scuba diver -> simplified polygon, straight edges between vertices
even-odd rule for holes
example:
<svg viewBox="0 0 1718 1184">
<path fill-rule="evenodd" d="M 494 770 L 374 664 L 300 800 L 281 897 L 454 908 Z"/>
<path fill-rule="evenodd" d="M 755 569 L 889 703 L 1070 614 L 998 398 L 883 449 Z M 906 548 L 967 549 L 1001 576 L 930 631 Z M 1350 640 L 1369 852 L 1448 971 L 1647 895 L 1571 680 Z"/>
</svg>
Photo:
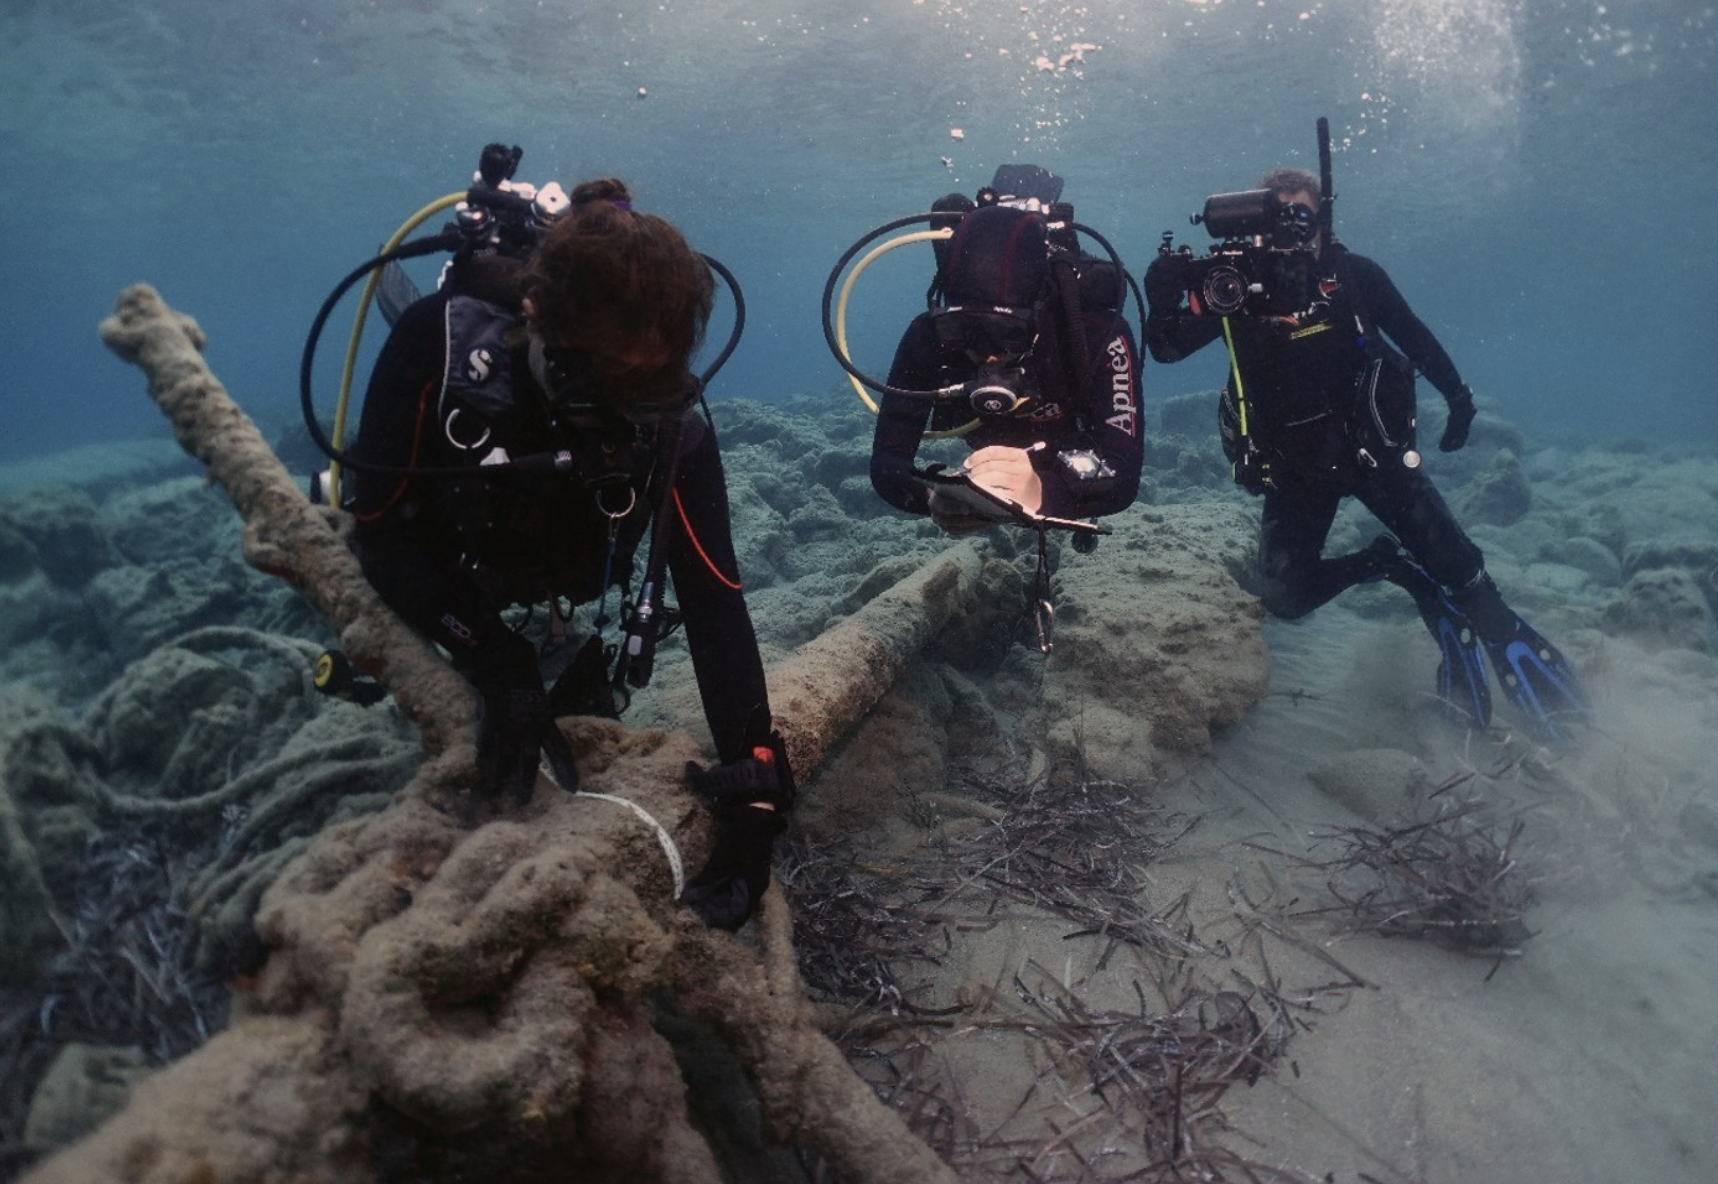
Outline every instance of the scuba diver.
<svg viewBox="0 0 1718 1184">
<path fill-rule="evenodd" d="M 1220 337 L 1227 343 L 1232 368 L 1218 406 L 1221 433 L 1237 484 L 1263 499 L 1259 559 L 1266 611 L 1285 619 L 1301 618 L 1351 586 L 1384 578 L 1407 589 L 1440 648 L 1437 693 L 1457 719 L 1483 730 L 1491 720 L 1488 658 L 1505 694 L 1541 740 L 1562 739 L 1569 723 L 1589 715 L 1580 681 L 1566 658 L 1509 608 L 1485 568 L 1482 552 L 1465 534 L 1423 468 L 1414 441 L 1414 379 L 1421 372 L 1445 398 L 1449 414 L 1438 448 L 1449 453 L 1464 447 L 1476 413 L 1473 396 L 1448 355 L 1376 262 L 1350 251 L 1331 234 L 1328 124 L 1319 120 L 1322 179 L 1298 168 L 1267 173 L 1256 190 L 1210 197 L 1201 220 L 1222 243 L 1202 259 L 1170 246 L 1170 235 L 1145 274 L 1148 351 L 1157 362 L 1175 363 Z M 1349 495 L 1358 498 L 1390 531 L 1356 553 L 1326 558 L 1321 552 L 1339 506 Z"/>
<path fill-rule="evenodd" d="M 869 461 L 872 486 L 886 502 L 910 514 L 929 515 L 943 530 L 959 534 L 1007 521 L 1074 528 L 1076 547 L 1089 551 L 1097 530 L 1081 520 L 1124 510 L 1136 497 L 1143 458 L 1140 368 L 1135 338 L 1123 313 L 1127 279 L 1118 259 L 1099 259 L 1078 250 L 1072 207 L 1060 202 L 1062 179 L 1035 165 L 1003 165 L 976 202 L 957 192 L 934 203 L 931 226 L 949 232 L 933 242 L 938 267 L 923 312 L 914 318 L 900 339 L 883 393 Z M 937 434 L 962 434 L 973 451 L 952 476 L 913 464 L 929 428 Z"/>
<path fill-rule="evenodd" d="M 1088 519 L 1119 512 L 1134 502 L 1143 459 L 1140 369 L 1135 338 L 1122 311 L 1131 282 L 1112 245 L 1090 228 L 1074 221 L 1072 205 L 1059 201 L 1063 180 L 1037 165 L 1003 165 L 975 200 L 955 192 L 933 203 L 932 213 L 893 220 L 861 237 L 838 261 L 824 289 L 823 320 L 826 341 L 866 405 L 878 415 L 869 462 L 872 486 L 885 501 L 909 514 L 928 515 L 944 532 L 962 534 L 1009 522 L 1036 530 L 1039 541 L 1033 610 L 1039 650 L 1050 653 L 1053 629 L 1048 533 L 1051 528 L 1072 531 L 1074 549 L 1089 554 L 1104 529 Z M 937 265 L 923 311 L 907 325 L 886 382 L 879 382 L 855 366 L 845 346 L 845 311 L 853 283 L 870 262 L 894 247 L 931 240 Z M 972 450 L 958 469 L 914 466 L 923 440 L 932 437 L 964 437 Z M 832 320 L 831 303 L 841 271 L 870 241 L 918 221 L 932 227 L 880 245 L 852 269 Z M 1080 232 L 1100 244 L 1107 260 L 1081 251 Z M 1143 299 L 1134 287 L 1135 305 L 1144 321 Z M 867 395 L 866 387 L 883 395 L 880 407 Z"/>
<path fill-rule="evenodd" d="M 461 215 L 464 235 L 437 291 L 400 309 L 370 377 L 355 446 L 329 453 L 353 471 L 354 546 L 366 576 L 394 611 L 447 652 L 478 695 L 478 786 L 473 798 L 529 800 L 544 756 L 562 789 L 578 787 L 572 752 L 553 719 L 576 712 L 617 717 L 631 686 L 645 685 L 660 625 L 682 623 L 720 765 L 687 770 L 717 818 L 716 849 L 681 897 L 711 925 L 735 929 L 749 917 L 768 882 L 772 846 L 796 797 L 794 779 L 771 715 L 757 641 L 739 580 L 723 469 L 713 429 L 696 410 L 704 384 L 687 369 L 713 308 L 715 262 L 697 254 L 667 220 L 635 210 L 624 183 L 604 178 L 546 196 L 510 181 L 520 150 L 491 145 Z M 560 625 L 562 599 L 598 604 L 597 630 L 548 692 L 533 643 L 505 623 L 504 608 L 548 603 L 552 623 Z M 649 559 L 621 644 L 602 645 L 611 587 L 625 600 L 641 543 Z M 520 231 L 519 200 L 502 201 L 515 191 L 531 204 L 530 227 Z M 661 603 L 665 573 L 671 575 L 679 609 Z M 510 221 L 511 234 L 482 233 L 486 221 Z"/>
</svg>

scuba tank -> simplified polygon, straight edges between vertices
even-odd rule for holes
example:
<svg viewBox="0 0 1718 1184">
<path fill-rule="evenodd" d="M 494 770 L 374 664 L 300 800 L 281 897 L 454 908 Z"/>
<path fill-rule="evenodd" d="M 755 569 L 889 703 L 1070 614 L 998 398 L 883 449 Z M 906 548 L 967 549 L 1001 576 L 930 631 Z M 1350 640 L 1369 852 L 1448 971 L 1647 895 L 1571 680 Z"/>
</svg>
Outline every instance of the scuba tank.
<svg viewBox="0 0 1718 1184">
<path fill-rule="evenodd" d="M 1054 320 L 1069 381 L 1076 384 L 1093 361 L 1077 345 L 1084 340 L 1081 306 L 1123 307 L 1132 288 L 1140 325 L 1144 322 L 1144 302 L 1108 239 L 1074 219 L 1074 206 L 1060 201 L 1061 179 L 1036 165 L 1004 165 L 973 200 L 954 193 L 934 203 L 931 212 L 894 219 L 861 236 L 837 261 L 826 282 L 822 299 L 822 323 L 826 344 L 862 402 L 875 414 L 880 408 L 868 392 L 929 400 L 938 404 L 937 420 L 954 420 L 969 412 L 976 417 L 958 428 L 926 433 L 932 437 L 965 435 L 977 427 L 983 416 L 1022 413 L 1034 404 L 1045 358 L 1022 364 L 1049 318 Z M 931 242 L 939 266 L 925 298 L 940 340 L 952 350 L 998 357 L 990 367 L 977 358 L 964 377 L 927 390 L 893 387 L 869 375 L 854 362 L 847 342 L 846 313 L 857 278 L 885 253 L 918 242 Z M 842 282 L 841 277 L 858 255 L 887 234 L 922 223 L 930 228 L 898 235 L 864 254 Z M 1100 246 L 1108 259 L 1082 253 L 1077 244 L 1082 233 Z"/>
</svg>

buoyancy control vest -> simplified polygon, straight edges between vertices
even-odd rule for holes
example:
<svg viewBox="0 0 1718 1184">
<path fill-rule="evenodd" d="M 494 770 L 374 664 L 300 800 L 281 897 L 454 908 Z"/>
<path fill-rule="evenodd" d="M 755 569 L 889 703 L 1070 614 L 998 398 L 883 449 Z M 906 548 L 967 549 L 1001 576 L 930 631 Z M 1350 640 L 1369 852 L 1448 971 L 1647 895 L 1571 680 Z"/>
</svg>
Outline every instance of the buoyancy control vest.
<svg viewBox="0 0 1718 1184">
<path fill-rule="evenodd" d="M 1231 318 L 1223 318 L 1224 337 L 1231 364 L 1230 378 L 1218 399 L 1219 436 L 1237 484 L 1258 494 L 1292 470 L 1302 479 L 1319 479 L 1323 471 L 1352 473 L 1390 463 L 1417 468 L 1421 458 L 1416 448 L 1416 372 L 1413 364 L 1380 335 L 1366 309 L 1358 305 L 1342 282 L 1342 263 L 1348 252 L 1340 242 L 1332 242 L 1321 261 L 1319 290 L 1323 298 L 1296 318 L 1270 318 L 1251 334 L 1251 348 L 1239 348 Z M 1294 375 L 1292 382 L 1277 378 L 1275 392 L 1258 401 L 1258 389 L 1265 376 Z M 1299 402 L 1281 399 L 1287 390 L 1303 395 Z"/>
<path fill-rule="evenodd" d="M 425 494 L 437 499 L 445 527 L 474 570 L 480 565 L 494 574 L 499 590 L 514 596 L 549 590 L 583 601 L 599 597 L 608 585 L 626 585 L 648 513 L 648 486 L 659 457 L 660 433 L 627 422 L 587 404 L 557 398 L 533 371 L 530 343 L 522 341 L 518 313 L 481 299 L 454 294 L 447 298 L 445 316 L 447 348 L 442 385 L 435 402 L 435 428 L 441 450 L 470 473 L 426 482 Z M 558 457 L 557 464 L 519 471 L 503 467 L 522 455 Z M 592 543 L 593 537 L 609 539 L 608 552 Z"/>
</svg>

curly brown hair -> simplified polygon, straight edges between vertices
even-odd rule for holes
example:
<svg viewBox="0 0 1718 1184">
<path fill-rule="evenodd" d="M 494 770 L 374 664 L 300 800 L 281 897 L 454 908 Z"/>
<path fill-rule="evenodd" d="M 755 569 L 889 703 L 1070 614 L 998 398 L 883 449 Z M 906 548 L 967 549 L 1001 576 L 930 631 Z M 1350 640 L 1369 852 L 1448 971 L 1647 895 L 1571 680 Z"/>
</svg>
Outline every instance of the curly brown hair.
<svg viewBox="0 0 1718 1184">
<path fill-rule="evenodd" d="M 1321 194 L 1321 183 L 1315 175 L 1305 169 L 1290 167 L 1282 167 L 1268 172 L 1260 181 L 1259 188 L 1270 190 L 1278 196 L 1284 198 L 1304 191 L 1316 198 Z"/>
<path fill-rule="evenodd" d="M 659 216 L 634 212 L 626 186 L 614 177 L 580 183 L 571 194 L 569 212 L 549 230 L 527 269 L 524 286 L 532 308 L 532 323 L 550 347 L 574 349 L 600 357 L 612 357 L 625 352 L 659 361 L 661 368 L 684 368 L 703 338 L 713 305 L 714 281 L 708 265 L 673 225 Z"/>
</svg>

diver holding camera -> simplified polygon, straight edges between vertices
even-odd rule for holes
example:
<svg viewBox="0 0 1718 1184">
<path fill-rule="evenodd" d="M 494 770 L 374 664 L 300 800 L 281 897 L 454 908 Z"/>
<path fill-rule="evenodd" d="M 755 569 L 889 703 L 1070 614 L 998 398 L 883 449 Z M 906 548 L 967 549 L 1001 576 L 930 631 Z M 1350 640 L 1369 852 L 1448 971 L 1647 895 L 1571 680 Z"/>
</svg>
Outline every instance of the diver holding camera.
<svg viewBox="0 0 1718 1184">
<path fill-rule="evenodd" d="M 1273 170 L 1251 191 L 1212 196 L 1198 219 L 1219 242 L 1204 258 L 1172 246 L 1170 234 L 1145 274 L 1147 347 L 1155 361 L 1176 363 L 1221 337 L 1229 354 L 1229 376 L 1218 403 L 1219 428 L 1236 483 L 1263 499 L 1259 562 L 1266 611 L 1288 620 L 1302 617 L 1352 586 L 1384 577 L 1408 589 L 1441 650 L 1437 692 L 1459 719 L 1483 730 L 1492 716 L 1487 659 L 1506 695 L 1543 739 L 1561 739 L 1567 723 L 1588 714 L 1579 679 L 1566 659 L 1506 605 L 1485 568 L 1483 554 L 1460 527 L 1424 469 L 1415 438 L 1414 378 L 1421 373 L 1445 398 L 1449 414 L 1438 448 L 1447 453 L 1464 447 L 1476 412 L 1473 396 L 1448 355 L 1377 263 L 1348 249 L 1333 236 L 1328 123 L 1319 120 L 1321 177 L 1293 167 Z M 1389 531 L 1356 553 L 1326 558 L 1322 549 L 1342 500 L 1357 497 Z"/>
</svg>

